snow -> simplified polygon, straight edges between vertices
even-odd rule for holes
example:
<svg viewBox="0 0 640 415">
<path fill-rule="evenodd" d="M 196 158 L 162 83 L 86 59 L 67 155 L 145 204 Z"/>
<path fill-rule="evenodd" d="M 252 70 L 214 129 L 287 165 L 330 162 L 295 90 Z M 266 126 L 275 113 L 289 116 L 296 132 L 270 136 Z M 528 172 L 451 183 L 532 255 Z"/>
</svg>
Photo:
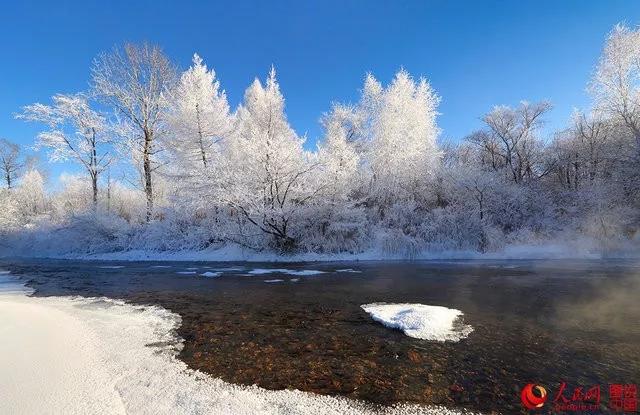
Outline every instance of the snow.
<svg viewBox="0 0 640 415">
<path fill-rule="evenodd" d="M 201 274 L 200 275 L 204 277 L 217 277 L 221 275 L 221 272 L 214 272 L 208 271 Z"/>
<path fill-rule="evenodd" d="M 388 327 L 401 330 L 408 336 L 420 339 L 443 342 L 447 341 L 456 342 L 467 337 L 473 330 L 472 326 L 463 324 L 459 319 L 463 314 L 460 310 L 444 307 L 419 304 L 401 304 L 373 303 L 360 306 L 363 310 L 370 314 L 373 319 Z"/>
<path fill-rule="evenodd" d="M 282 282 L 285 280 L 279 279 L 271 279 L 269 280 L 264 280 L 265 283 L 277 283 Z"/>
<path fill-rule="evenodd" d="M 122 301 L 103 298 L 57 297 L 37 298 L 15 293 L 0 293 L 0 315 L 2 338 L 0 345 L 0 390 L 0 413 L 15 414 L 49 413 L 80 414 L 229 414 L 246 415 L 307 414 L 311 415 L 372 414 L 407 415 L 411 414 L 452 415 L 462 413 L 441 407 L 422 407 L 415 405 L 403 405 L 382 409 L 346 398 L 325 396 L 293 390 L 270 391 L 254 386 L 237 386 L 190 369 L 176 357 L 182 346 L 182 340 L 175 335 L 181 321 L 179 316 L 159 307 L 129 305 Z M 15 281 L 6 273 L 2 281 Z"/>
<path fill-rule="evenodd" d="M 295 270 L 285 269 L 279 268 L 281 269 L 275 269 L 257 268 L 248 272 L 249 274 L 254 275 L 261 275 L 273 273 L 279 273 L 300 276 L 318 275 L 326 272 L 323 271 L 315 270 Z"/>
</svg>

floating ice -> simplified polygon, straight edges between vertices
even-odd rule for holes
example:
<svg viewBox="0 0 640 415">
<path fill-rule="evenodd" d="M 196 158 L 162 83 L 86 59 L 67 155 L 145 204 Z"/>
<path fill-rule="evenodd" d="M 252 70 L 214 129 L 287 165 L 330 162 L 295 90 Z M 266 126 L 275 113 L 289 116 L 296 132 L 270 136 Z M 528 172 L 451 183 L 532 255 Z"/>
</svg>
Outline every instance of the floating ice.
<svg viewBox="0 0 640 415">
<path fill-rule="evenodd" d="M 198 273 L 195 271 L 178 271 L 177 274 L 186 275 L 194 275 Z"/>
<path fill-rule="evenodd" d="M 151 268 L 171 268 L 171 266 L 169 265 L 153 265 L 155 266 L 151 266 Z"/>
<path fill-rule="evenodd" d="M 293 278 L 288 281 L 292 282 L 297 282 L 301 279 L 299 278 Z"/>
<path fill-rule="evenodd" d="M 419 304 L 400 304 L 374 303 L 362 305 L 362 309 L 371 315 L 373 319 L 388 327 L 401 330 L 408 336 L 421 339 L 444 342 L 449 341 L 456 342 L 468 336 L 474 330 L 470 325 L 461 324 L 462 311 L 440 306 L 434 306 Z"/>
<path fill-rule="evenodd" d="M 282 282 L 285 280 L 279 279 L 271 279 L 269 280 L 264 280 L 265 283 L 277 283 Z"/>
<path fill-rule="evenodd" d="M 248 272 L 249 274 L 254 275 L 261 275 L 273 273 L 279 273 L 298 276 L 302 276 L 315 275 L 325 273 L 324 271 L 314 270 L 302 270 L 280 269 L 267 269 L 257 268 Z"/>
<path fill-rule="evenodd" d="M 214 272 L 208 271 L 201 274 L 200 275 L 204 277 L 217 277 L 221 275 L 221 272 Z"/>
<path fill-rule="evenodd" d="M 335 270 L 335 272 L 352 273 L 359 273 L 363 272 L 359 270 L 355 270 L 351 268 L 346 268 L 348 269 L 339 269 Z"/>
<path fill-rule="evenodd" d="M 113 265 L 111 266 L 100 266 L 97 268 L 106 269 L 120 269 L 125 267 L 121 265 Z"/>
</svg>

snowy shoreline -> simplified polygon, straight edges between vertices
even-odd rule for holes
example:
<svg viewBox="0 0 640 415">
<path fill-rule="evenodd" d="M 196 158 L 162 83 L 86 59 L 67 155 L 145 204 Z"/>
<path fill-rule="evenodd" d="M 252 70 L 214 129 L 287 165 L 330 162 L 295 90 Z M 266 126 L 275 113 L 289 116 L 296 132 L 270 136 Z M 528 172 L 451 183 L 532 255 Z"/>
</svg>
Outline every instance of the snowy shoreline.
<svg viewBox="0 0 640 415">
<path fill-rule="evenodd" d="M 356 254 L 346 253 L 329 254 L 311 253 L 301 253 L 289 255 L 283 255 L 271 252 L 254 252 L 234 246 L 229 246 L 214 250 L 156 251 L 136 250 L 88 254 L 58 254 L 27 255 L 23 257 L 36 258 L 88 260 L 123 261 L 176 261 L 247 262 L 339 262 L 362 261 L 387 261 L 492 260 L 567 260 L 640 259 L 640 247 L 631 242 L 621 249 L 606 251 L 590 245 L 556 242 L 544 244 L 516 245 L 508 247 L 501 251 L 483 253 L 465 250 L 422 252 L 410 257 L 388 254 L 375 249 Z"/>
<path fill-rule="evenodd" d="M 0 389 L 8 392 L 0 402 L 0 412 L 19 414 L 53 412 L 72 414 L 91 413 L 116 414 L 209 414 L 213 413 L 238 414 L 432 414 L 450 415 L 468 413 L 437 406 L 402 405 L 379 407 L 347 398 L 326 396 L 294 390 L 269 391 L 255 386 L 249 387 L 234 385 L 190 369 L 176 357 L 184 341 L 175 334 L 181 322 L 180 316 L 157 306 L 137 306 L 106 298 L 62 297 L 41 298 L 28 296 L 28 289 L 7 273 L 3 273 L 0 284 L 10 288 L 0 293 L 0 319 L 5 340 L 0 343 Z"/>
</svg>

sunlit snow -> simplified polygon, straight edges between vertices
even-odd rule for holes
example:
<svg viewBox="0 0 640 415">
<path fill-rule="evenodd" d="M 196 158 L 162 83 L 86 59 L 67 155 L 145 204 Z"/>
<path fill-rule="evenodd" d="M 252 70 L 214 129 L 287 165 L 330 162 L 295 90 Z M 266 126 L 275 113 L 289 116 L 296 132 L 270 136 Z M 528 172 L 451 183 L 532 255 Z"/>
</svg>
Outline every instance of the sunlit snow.
<svg viewBox="0 0 640 415">
<path fill-rule="evenodd" d="M 473 330 L 472 326 L 463 324 L 461 320 L 462 311 L 440 306 L 434 306 L 419 304 L 398 304 L 374 303 L 362 305 L 362 309 L 371 315 L 373 319 L 388 327 L 401 330 L 408 336 L 420 339 L 444 342 L 449 341 L 456 342 L 467 337 Z"/>
</svg>

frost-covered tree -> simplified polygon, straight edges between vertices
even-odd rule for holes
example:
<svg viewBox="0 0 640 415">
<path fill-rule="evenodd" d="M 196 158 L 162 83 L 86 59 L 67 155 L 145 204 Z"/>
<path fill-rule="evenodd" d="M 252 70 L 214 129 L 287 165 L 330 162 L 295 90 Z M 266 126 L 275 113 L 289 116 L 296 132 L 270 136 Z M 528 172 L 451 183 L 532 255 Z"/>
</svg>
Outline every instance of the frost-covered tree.
<svg viewBox="0 0 640 415">
<path fill-rule="evenodd" d="M 15 182 L 19 173 L 25 164 L 25 160 L 22 154 L 20 146 L 5 139 L 0 139 L 0 173 L 8 189 L 11 189 Z"/>
<path fill-rule="evenodd" d="M 47 198 L 45 190 L 45 182 L 41 173 L 37 170 L 30 170 L 24 174 L 17 190 L 17 196 L 21 211 L 24 215 L 31 216 L 36 216 L 45 213 L 47 206 Z"/>
<path fill-rule="evenodd" d="M 82 94 L 68 95 L 59 94 L 52 97 L 53 105 L 46 105 L 38 103 L 24 107 L 23 112 L 17 116 L 25 120 L 41 122 L 48 125 L 49 129 L 38 134 L 36 148 L 49 148 L 49 160 L 54 161 L 62 161 L 71 160 L 81 165 L 87 173 L 91 182 L 93 206 L 97 208 L 98 196 L 98 183 L 100 174 L 105 170 L 111 161 L 110 156 L 103 146 L 108 142 L 106 122 L 103 116 L 91 108 L 86 97 Z"/>
<path fill-rule="evenodd" d="M 322 122 L 325 132 L 324 140 L 319 146 L 318 152 L 322 170 L 324 195 L 332 201 L 346 200 L 358 186 L 358 174 L 360 166 L 360 158 L 354 140 L 357 127 L 353 125 L 353 109 L 342 105 L 335 105 L 331 113 L 323 117 Z"/>
<path fill-rule="evenodd" d="M 635 138 L 638 155 L 640 155 L 640 30 L 634 30 L 620 24 L 615 26 L 610 33 L 601 56 L 594 76 L 590 84 L 589 89 L 594 98 L 596 108 L 612 118 L 619 119 L 631 132 Z"/>
<path fill-rule="evenodd" d="M 400 70 L 389 86 L 385 88 L 370 74 L 366 78 L 359 104 L 348 119 L 352 127 L 351 132 L 356 148 L 360 149 L 363 159 L 363 165 L 368 171 L 370 185 L 369 194 L 382 207 L 401 199 L 414 198 L 419 194 L 438 165 L 441 154 L 438 149 L 436 141 L 439 131 L 436 123 L 437 109 L 440 99 L 425 79 L 415 80 L 404 70 Z"/>
<path fill-rule="evenodd" d="M 115 49 L 109 53 L 103 53 L 95 60 L 92 68 L 94 92 L 106 103 L 112 106 L 122 122 L 121 130 L 126 132 L 124 139 L 126 146 L 133 154 L 134 160 L 140 160 L 143 186 L 146 196 L 147 207 L 146 220 L 150 220 L 153 213 L 154 199 L 153 174 L 158 168 L 156 157 L 160 149 L 157 144 L 157 139 L 165 132 L 166 110 L 168 105 L 167 94 L 175 85 L 177 77 L 175 68 L 159 47 L 146 44 L 140 45 L 126 44 L 123 49 Z"/>
<path fill-rule="evenodd" d="M 572 126 L 558 134 L 552 146 L 549 150 L 556 159 L 555 168 L 557 178 L 563 187 L 576 190 L 585 186 L 590 186 L 604 183 L 611 172 L 616 162 L 616 157 L 612 148 L 615 128 L 608 120 L 603 118 L 597 111 L 589 115 L 575 111 L 572 117 Z"/>
<path fill-rule="evenodd" d="M 305 186 L 304 180 L 316 164 L 309 162 L 302 147 L 304 140 L 298 137 L 287 121 L 284 110 L 284 100 L 277 82 L 275 71 L 272 67 L 264 87 L 257 78 L 246 91 L 243 104 L 239 107 L 234 132 L 225 142 L 226 164 L 222 178 L 220 198 L 228 204 L 247 221 L 271 237 L 275 245 L 281 250 L 290 250 L 295 246 L 296 242 L 292 229 L 292 222 L 304 205 L 315 195 L 316 191 Z"/>
<path fill-rule="evenodd" d="M 545 102 L 530 104 L 524 100 L 516 109 L 506 106 L 495 106 L 493 110 L 481 117 L 487 127 L 482 130 L 476 132 L 465 138 L 470 142 L 478 146 L 482 154 L 482 162 L 495 171 L 504 169 L 514 183 L 521 183 L 526 180 L 542 177 L 550 172 L 550 167 L 546 162 L 543 150 L 543 144 L 537 135 L 538 131 L 542 125 L 542 117 L 551 109 L 551 105 Z"/>
<path fill-rule="evenodd" d="M 372 126 L 372 142 L 370 160 L 374 176 L 374 184 L 376 193 L 392 198 L 397 197 L 400 188 L 412 196 L 420 189 L 425 180 L 437 168 L 440 155 L 436 142 L 439 131 L 436 123 L 437 107 L 440 99 L 424 78 L 416 83 L 405 70 L 401 70 L 396 75 L 393 81 L 383 92 L 378 109 L 373 115 Z"/>
<path fill-rule="evenodd" d="M 195 166 L 207 167 L 211 160 L 212 154 L 217 143 L 230 132 L 231 122 L 228 103 L 225 92 L 220 90 L 220 86 L 213 70 L 209 70 L 198 55 L 194 53 L 193 60 L 193 65 L 181 75 L 179 82 L 172 92 L 168 119 L 171 132 L 169 147 L 182 163 L 188 167 Z"/>
</svg>

